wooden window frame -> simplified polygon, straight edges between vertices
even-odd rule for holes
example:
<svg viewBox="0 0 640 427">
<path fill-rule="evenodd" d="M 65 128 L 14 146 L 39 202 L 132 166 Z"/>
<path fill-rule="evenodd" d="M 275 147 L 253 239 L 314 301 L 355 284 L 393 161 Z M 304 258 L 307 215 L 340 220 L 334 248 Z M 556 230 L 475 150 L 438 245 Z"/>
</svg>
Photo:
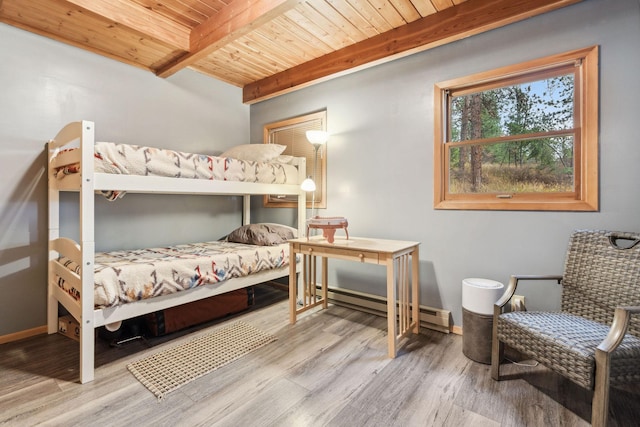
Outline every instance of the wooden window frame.
<svg viewBox="0 0 640 427">
<path fill-rule="evenodd" d="M 327 132 L 327 114 L 324 110 L 317 112 L 303 115 L 272 123 L 266 124 L 263 129 L 263 143 L 276 143 L 288 146 L 282 154 L 306 157 L 306 175 L 313 178 L 316 184 L 315 203 L 313 201 L 314 192 L 307 192 L 307 208 L 326 208 L 327 204 L 326 190 L 327 186 L 326 174 L 327 166 L 327 143 L 320 147 L 318 153 L 316 177 L 312 176 L 314 172 L 315 149 L 308 141 L 304 135 L 306 130 L 321 130 Z M 297 196 L 265 195 L 263 203 L 265 207 L 297 207 Z M 295 141 L 296 149 L 288 141 L 274 141 L 274 133 L 280 130 L 290 130 L 300 128 L 300 137 Z"/>
<path fill-rule="evenodd" d="M 434 209 L 481 210 L 523 210 L 546 211 L 597 211 L 599 207 L 598 175 L 599 63 L 598 45 L 576 50 L 468 76 L 437 83 L 434 89 L 434 133 Z M 574 191 L 567 193 L 516 193 L 507 195 L 499 194 L 452 194 L 448 192 L 449 168 L 447 142 L 449 113 L 447 93 L 454 91 L 461 93 L 478 91 L 478 87 L 486 88 L 503 86 L 506 81 L 510 84 L 526 81 L 534 81 L 533 76 L 544 76 L 569 65 L 575 67 L 574 138 Z"/>
</svg>

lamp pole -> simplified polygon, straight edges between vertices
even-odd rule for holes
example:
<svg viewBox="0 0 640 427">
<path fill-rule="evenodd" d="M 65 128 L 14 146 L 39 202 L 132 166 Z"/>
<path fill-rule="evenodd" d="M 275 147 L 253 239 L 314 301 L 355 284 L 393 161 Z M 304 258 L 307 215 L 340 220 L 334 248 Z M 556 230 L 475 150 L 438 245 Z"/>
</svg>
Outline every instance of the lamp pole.
<svg viewBox="0 0 640 427">
<path fill-rule="evenodd" d="M 317 179 L 317 172 L 318 154 L 320 147 L 326 143 L 330 135 L 326 131 L 320 130 L 310 130 L 306 132 L 307 140 L 313 145 L 314 149 L 314 156 L 313 177 L 314 185 Z M 316 192 L 317 184 L 313 186 L 312 202 L 312 206 L 311 213 L 312 219 L 315 215 L 315 206 Z"/>
<path fill-rule="evenodd" d="M 317 171 L 318 153 L 319 149 L 321 145 L 320 143 L 315 143 L 311 145 L 313 145 L 315 150 L 314 157 L 313 178 L 314 182 L 317 182 L 316 171 Z M 311 214 L 312 218 L 315 217 L 315 202 L 317 185 L 316 185 L 313 191 L 312 196 L 312 205 Z"/>
</svg>

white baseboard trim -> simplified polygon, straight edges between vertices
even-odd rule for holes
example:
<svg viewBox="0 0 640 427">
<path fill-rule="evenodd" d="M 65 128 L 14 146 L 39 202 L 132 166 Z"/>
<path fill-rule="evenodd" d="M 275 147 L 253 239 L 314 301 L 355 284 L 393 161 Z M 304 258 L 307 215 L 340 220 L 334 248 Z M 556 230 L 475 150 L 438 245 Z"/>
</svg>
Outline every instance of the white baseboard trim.
<svg viewBox="0 0 640 427">
<path fill-rule="evenodd" d="M 387 298 L 379 296 L 346 289 L 328 287 L 328 294 L 329 301 L 337 305 L 343 306 L 385 317 L 387 312 Z M 420 326 L 445 333 L 451 333 L 450 315 L 450 311 L 420 305 Z"/>
</svg>

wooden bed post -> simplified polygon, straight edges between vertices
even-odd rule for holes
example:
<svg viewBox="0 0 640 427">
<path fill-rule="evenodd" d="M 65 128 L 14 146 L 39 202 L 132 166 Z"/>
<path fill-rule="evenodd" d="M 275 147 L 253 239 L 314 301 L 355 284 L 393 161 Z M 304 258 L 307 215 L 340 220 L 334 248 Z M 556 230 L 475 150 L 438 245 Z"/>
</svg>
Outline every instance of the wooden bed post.
<svg viewBox="0 0 640 427">
<path fill-rule="evenodd" d="M 243 195 L 243 212 L 242 221 L 243 225 L 247 225 L 251 223 L 251 217 L 250 213 L 251 203 L 251 196 L 249 195 Z"/>
<path fill-rule="evenodd" d="M 60 148 L 77 139 L 81 133 L 81 122 L 74 122 L 69 124 L 59 131 L 54 140 L 49 140 L 47 144 L 48 166 L 47 164 L 48 184 L 48 192 L 49 204 L 48 221 L 49 239 L 48 243 L 47 288 L 47 330 L 48 334 L 56 333 L 58 329 L 58 301 L 54 294 L 55 286 L 55 274 L 53 270 L 52 263 L 58 256 L 54 252 L 55 241 L 60 237 L 59 229 L 60 211 L 59 200 L 60 192 L 51 162 L 55 154 L 57 154 Z"/>
<path fill-rule="evenodd" d="M 94 171 L 92 167 L 84 167 L 82 171 L 80 197 L 80 236 L 82 260 L 81 268 L 82 272 L 81 310 L 80 329 L 80 382 L 85 383 L 94 380 L 94 360 L 95 336 L 94 313 L 94 267 L 95 245 L 94 231 L 95 197 Z M 94 123 L 87 121 L 82 121 L 81 140 L 82 165 L 93 165 L 95 136 Z"/>
<path fill-rule="evenodd" d="M 47 294 L 47 330 L 48 334 L 56 333 L 58 329 L 58 300 L 53 296 L 54 275 L 51 262 L 56 256 L 52 250 L 54 241 L 59 238 L 59 191 L 54 183 L 55 178 L 51 165 L 48 165 L 48 198 L 49 202 L 48 221 L 48 239 Z M 52 157 L 52 152 L 56 149 L 54 140 L 50 140 L 47 144 L 48 159 Z"/>
</svg>

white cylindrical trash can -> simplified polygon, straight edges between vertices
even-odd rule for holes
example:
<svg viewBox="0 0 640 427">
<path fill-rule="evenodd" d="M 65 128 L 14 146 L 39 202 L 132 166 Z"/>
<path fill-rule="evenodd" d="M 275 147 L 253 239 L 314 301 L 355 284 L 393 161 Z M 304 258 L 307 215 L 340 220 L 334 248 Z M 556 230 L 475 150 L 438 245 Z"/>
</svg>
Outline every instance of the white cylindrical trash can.
<svg viewBox="0 0 640 427">
<path fill-rule="evenodd" d="M 504 285 L 497 281 L 479 278 L 467 278 L 462 281 L 463 334 L 463 354 L 470 359 L 480 363 L 491 364 L 491 354 L 493 319 L 493 307 L 496 301 L 500 298 L 504 291 Z"/>
</svg>

